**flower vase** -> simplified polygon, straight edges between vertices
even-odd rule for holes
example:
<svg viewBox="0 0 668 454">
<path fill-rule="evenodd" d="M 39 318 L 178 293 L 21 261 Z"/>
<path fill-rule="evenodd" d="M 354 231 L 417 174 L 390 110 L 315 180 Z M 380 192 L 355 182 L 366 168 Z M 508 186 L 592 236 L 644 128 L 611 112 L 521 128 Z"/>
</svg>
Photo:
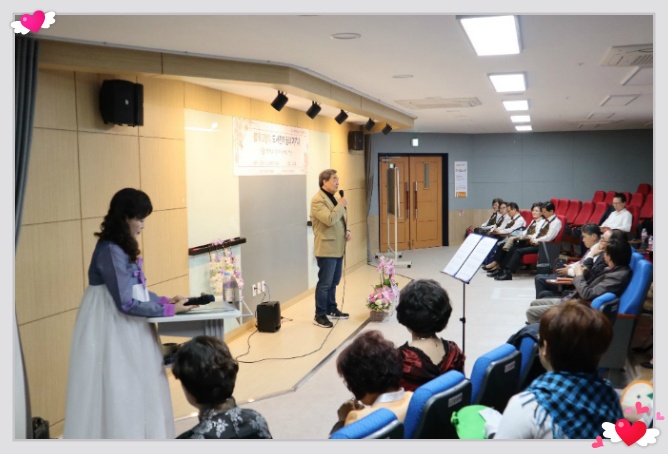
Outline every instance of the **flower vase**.
<svg viewBox="0 0 668 454">
<path fill-rule="evenodd" d="M 389 320 L 390 316 L 390 312 L 385 310 L 381 311 L 371 310 L 369 320 L 372 322 L 381 322 Z"/>
</svg>

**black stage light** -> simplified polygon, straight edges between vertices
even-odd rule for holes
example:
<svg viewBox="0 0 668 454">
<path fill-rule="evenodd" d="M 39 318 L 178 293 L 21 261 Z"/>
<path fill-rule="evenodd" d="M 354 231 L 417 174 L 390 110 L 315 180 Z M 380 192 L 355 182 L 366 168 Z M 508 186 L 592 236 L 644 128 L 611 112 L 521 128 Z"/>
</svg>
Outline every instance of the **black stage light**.
<svg viewBox="0 0 668 454">
<path fill-rule="evenodd" d="M 280 111 L 281 111 L 288 101 L 288 97 L 283 92 L 279 91 L 276 97 L 272 102 L 271 105 L 275 110 Z"/>
<path fill-rule="evenodd" d="M 306 111 L 306 115 L 312 119 L 314 119 L 318 114 L 321 110 L 321 106 L 314 101 L 313 100 L 311 107 Z"/>
<path fill-rule="evenodd" d="M 387 125 L 382 129 L 382 133 L 385 135 L 389 134 L 392 130 L 392 128 L 389 124 L 385 124 Z"/>
<path fill-rule="evenodd" d="M 367 131 L 371 131 L 375 125 L 375 121 L 370 118 L 369 119 L 366 123 L 364 127 Z"/>
<path fill-rule="evenodd" d="M 348 119 L 348 114 L 343 110 L 341 110 L 339 114 L 335 117 L 335 121 L 339 124 L 341 124 L 346 121 L 347 117 Z"/>
</svg>

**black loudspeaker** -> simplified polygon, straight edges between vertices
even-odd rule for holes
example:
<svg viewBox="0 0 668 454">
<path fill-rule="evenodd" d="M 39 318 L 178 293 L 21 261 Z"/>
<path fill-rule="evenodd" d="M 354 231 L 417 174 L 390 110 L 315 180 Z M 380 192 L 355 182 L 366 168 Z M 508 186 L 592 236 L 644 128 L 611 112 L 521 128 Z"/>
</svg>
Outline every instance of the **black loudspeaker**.
<svg viewBox="0 0 668 454">
<path fill-rule="evenodd" d="M 364 134 L 359 131 L 349 131 L 348 136 L 348 149 L 351 150 L 357 150 L 355 151 L 363 150 Z"/>
<path fill-rule="evenodd" d="M 281 318 L 280 303 L 277 301 L 270 301 L 266 302 L 263 302 L 257 305 L 256 311 L 257 325 L 258 331 L 263 332 L 268 332 L 272 333 L 278 331 L 281 326 Z"/>
<path fill-rule="evenodd" d="M 100 90 L 99 97 L 100 111 L 105 124 L 112 124 L 134 126 L 143 126 L 143 85 L 124 80 L 114 80 L 104 80 Z"/>
</svg>

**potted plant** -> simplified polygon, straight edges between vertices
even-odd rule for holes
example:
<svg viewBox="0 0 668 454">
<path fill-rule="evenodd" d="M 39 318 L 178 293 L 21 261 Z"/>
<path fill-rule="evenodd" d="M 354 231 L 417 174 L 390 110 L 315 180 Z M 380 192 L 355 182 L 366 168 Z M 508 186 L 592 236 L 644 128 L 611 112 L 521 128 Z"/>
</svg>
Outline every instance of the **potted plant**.
<svg viewBox="0 0 668 454">
<path fill-rule="evenodd" d="M 370 311 L 370 317 L 372 321 L 381 321 L 387 319 L 393 311 L 394 305 L 397 303 L 399 295 L 398 286 L 394 279 L 395 271 L 393 260 L 381 256 L 377 269 L 380 276 L 380 280 L 378 284 L 373 285 L 373 291 L 368 295 L 366 304 Z"/>
</svg>

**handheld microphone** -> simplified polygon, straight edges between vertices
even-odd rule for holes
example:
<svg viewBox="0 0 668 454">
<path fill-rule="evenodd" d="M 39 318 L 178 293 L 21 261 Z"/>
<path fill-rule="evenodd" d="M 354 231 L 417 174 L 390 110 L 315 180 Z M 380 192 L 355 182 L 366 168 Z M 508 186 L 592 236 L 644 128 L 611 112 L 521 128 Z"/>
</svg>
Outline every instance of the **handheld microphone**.
<svg viewBox="0 0 668 454">
<path fill-rule="evenodd" d="M 339 190 L 339 193 L 340 197 L 344 197 L 344 192 L 343 190 Z"/>
<path fill-rule="evenodd" d="M 214 301 L 215 299 L 214 295 L 210 294 L 203 294 L 203 295 L 196 297 L 190 297 L 186 303 L 184 303 L 185 306 L 196 305 L 205 305 L 210 303 Z"/>
</svg>

